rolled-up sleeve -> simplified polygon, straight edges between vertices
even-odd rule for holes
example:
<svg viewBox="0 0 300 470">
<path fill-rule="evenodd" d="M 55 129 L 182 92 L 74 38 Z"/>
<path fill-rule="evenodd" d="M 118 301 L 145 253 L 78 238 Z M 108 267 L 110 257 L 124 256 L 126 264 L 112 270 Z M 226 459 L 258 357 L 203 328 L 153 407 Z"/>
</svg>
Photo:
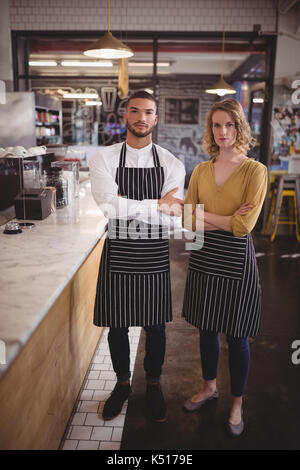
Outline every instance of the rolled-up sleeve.
<svg viewBox="0 0 300 470">
<path fill-rule="evenodd" d="M 259 163 L 255 168 L 249 180 L 245 194 L 244 201 L 253 205 L 253 207 L 247 214 L 232 216 L 230 220 L 231 232 L 237 237 L 241 237 L 251 232 L 255 225 L 259 216 L 265 198 L 267 187 L 267 182 L 268 178 L 267 173 L 267 168 L 263 165 Z"/>
</svg>

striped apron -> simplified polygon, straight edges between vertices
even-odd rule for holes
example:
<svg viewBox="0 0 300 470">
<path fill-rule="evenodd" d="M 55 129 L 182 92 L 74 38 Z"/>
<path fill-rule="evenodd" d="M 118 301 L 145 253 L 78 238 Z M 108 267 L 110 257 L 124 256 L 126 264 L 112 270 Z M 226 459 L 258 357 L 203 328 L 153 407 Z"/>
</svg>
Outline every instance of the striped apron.
<svg viewBox="0 0 300 470">
<path fill-rule="evenodd" d="M 108 235 L 103 248 L 98 277 L 94 311 L 94 325 L 99 326 L 119 327 L 140 326 L 147 326 L 165 323 L 172 320 L 171 288 L 170 281 L 169 250 L 168 231 L 167 227 L 145 223 L 136 219 L 131 220 L 115 219 L 109 221 Z M 126 143 L 124 143 L 121 150 L 119 164 L 116 174 L 116 180 L 119 195 L 131 199 L 139 200 L 150 199 L 160 199 L 164 181 L 164 171 L 160 164 L 155 144 L 152 148 L 154 167 L 148 168 L 126 168 Z"/>
<path fill-rule="evenodd" d="M 252 238 L 250 234 L 240 238 L 234 237 L 232 233 L 219 230 L 197 233 L 195 245 L 204 243 L 202 248 L 191 251 L 189 266 L 184 296 L 183 315 L 188 322 L 201 330 L 224 333 L 236 337 L 256 336 L 259 329 L 261 305 L 261 293 L 258 270 Z"/>
</svg>

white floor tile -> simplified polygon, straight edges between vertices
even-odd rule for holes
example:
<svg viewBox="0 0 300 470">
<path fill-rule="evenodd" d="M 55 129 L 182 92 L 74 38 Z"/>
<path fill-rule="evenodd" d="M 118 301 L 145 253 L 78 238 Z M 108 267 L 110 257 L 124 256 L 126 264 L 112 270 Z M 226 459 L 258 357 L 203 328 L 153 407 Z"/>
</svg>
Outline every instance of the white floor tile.
<svg viewBox="0 0 300 470">
<path fill-rule="evenodd" d="M 99 446 L 99 441 L 79 441 L 77 448 L 77 450 L 97 450 Z"/>
<path fill-rule="evenodd" d="M 99 379 L 110 380 L 116 380 L 116 374 L 112 371 L 101 371 L 99 377 Z"/>
<path fill-rule="evenodd" d="M 91 370 L 88 375 L 87 379 L 90 380 L 95 380 L 99 379 L 100 372 L 96 370 Z"/>
<path fill-rule="evenodd" d="M 104 388 L 104 390 L 107 390 L 112 391 L 114 388 L 116 384 L 116 380 L 112 381 L 113 380 L 106 380 Z"/>
<path fill-rule="evenodd" d="M 100 402 L 97 403 L 99 403 L 97 412 L 99 416 L 102 416 L 102 414 L 105 403 L 104 401 Z"/>
<path fill-rule="evenodd" d="M 121 414 L 126 414 L 127 411 L 128 401 L 126 401 L 123 406 L 122 411 L 121 409 Z"/>
<path fill-rule="evenodd" d="M 103 362 L 106 363 L 111 364 L 111 359 L 110 355 L 106 355 L 108 356 L 105 356 Z"/>
<path fill-rule="evenodd" d="M 95 390 L 94 393 L 93 397 L 93 401 L 106 401 L 109 396 L 110 396 L 110 391 L 108 390 L 99 391 L 101 390 Z"/>
<path fill-rule="evenodd" d="M 83 390 L 81 394 L 80 395 L 80 400 L 91 400 L 94 392 L 92 391 L 94 390 Z"/>
<path fill-rule="evenodd" d="M 70 436 L 72 431 L 72 426 L 70 425 L 67 430 L 66 435 L 66 439 L 69 439 Z"/>
<path fill-rule="evenodd" d="M 65 450 L 75 450 L 77 447 L 78 441 L 76 440 L 65 440 L 64 444 L 62 449 Z"/>
<path fill-rule="evenodd" d="M 138 336 L 133 336 L 130 341 L 131 341 L 132 344 L 136 344 L 139 343 L 140 337 Z"/>
<path fill-rule="evenodd" d="M 125 414 L 121 414 L 116 417 L 110 420 L 105 422 L 105 426 L 124 426 L 125 416 Z"/>
<path fill-rule="evenodd" d="M 112 441 L 116 441 L 121 442 L 122 437 L 123 429 L 122 427 L 115 427 L 113 431 L 112 437 Z"/>
<path fill-rule="evenodd" d="M 105 358 L 107 357 L 107 356 L 100 354 L 102 355 L 95 355 L 93 359 L 93 363 L 103 363 Z"/>
<path fill-rule="evenodd" d="M 93 440 L 105 441 L 109 441 L 111 440 L 113 428 L 111 427 L 94 427 L 93 430 L 92 434 L 90 439 Z"/>
<path fill-rule="evenodd" d="M 74 414 L 71 424 L 74 425 L 83 425 L 85 421 L 86 417 L 86 413 L 82 413 L 78 412 Z"/>
<path fill-rule="evenodd" d="M 99 450 L 120 450 L 120 443 L 118 442 L 101 442 L 99 448 Z"/>
<path fill-rule="evenodd" d="M 72 431 L 70 437 L 70 439 L 77 439 L 82 440 L 80 439 L 88 440 L 91 438 L 91 434 L 93 429 L 92 426 L 73 426 Z"/>
<path fill-rule="evenodd" d="M 62 449 L 66 450 L 70 449 L 87 450 L 119 450 L 122 438 L 123 428 L 126 416 L 128 401 L 125 402 L 120 415 L 112 420 L 104 421 L 102 417 L 102 413 L 105 402 L 116 384 L 116 375 L 113 369 L 107 340 L 108 328 L 105 328 L 103 332 L 95 354 L 86 375 L 86 379 L 82 386 L 79 398 L 74 407 L 71 418 L 65 433 L 66 437 L 62 445 Z M 136 355 L 141 331 L 141 327 L 131 327 L 129 331 L 131 362 L 130 370 L 133 372 Z"/>
<path fill-rule="evenodd" d="M 81 402 L 80 411 L 82 413 L 97 413 L 98 407 L 98 403 L 95 401 L 83 401 Z"/>
<path fill-rule="evenodd" d="M 88 380 L 85 388 L 87 389 L 100 390 L 104 390 L 105 382 L 104 380 Z"/>
<path fill-rule="evenodd" d="M 86 417 L 85 425 L 94 426 L 104 426 L 104 420 L 100 417 L 99 417 L 97 413 L 88 413 Z"/>
<path fill-rule="evenodd" d="M 102 371 L 106 371 L 110 369 L 110 366 L 113 364 L 108 364 L 100 363 L 98 364 L 93 364 L 93 368 L 92 368 L 93 370 Z"/>
</svg>

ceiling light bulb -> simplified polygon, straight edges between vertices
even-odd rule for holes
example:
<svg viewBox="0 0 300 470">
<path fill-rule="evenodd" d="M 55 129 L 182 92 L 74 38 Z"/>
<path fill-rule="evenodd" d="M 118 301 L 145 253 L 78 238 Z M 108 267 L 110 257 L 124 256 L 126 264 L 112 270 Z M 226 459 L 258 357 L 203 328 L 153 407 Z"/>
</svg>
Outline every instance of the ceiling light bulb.
<svg viewBox="0 0 300 470">
<path fill-rule="evenodd" d="M 37 61 L 29 61 L 29 66 L 57 66 L 57 62 L 53 60 L 41 60 Z"/>
<path fill-rule="evenodd" d="M 114 64 L 110 61 L 80 61 L 65 60 L 61 62 L 61 66 L 80 67 L 112 67 L 113 65 Z"/>
<path fill-rule="evenodd" d="M 84 99 L 86 98 L 91 99 L 98 99 L 98 94 L 92 93 L 65 93 L 63 96 L 63 98 L 67 98 Z"/>
</svg>

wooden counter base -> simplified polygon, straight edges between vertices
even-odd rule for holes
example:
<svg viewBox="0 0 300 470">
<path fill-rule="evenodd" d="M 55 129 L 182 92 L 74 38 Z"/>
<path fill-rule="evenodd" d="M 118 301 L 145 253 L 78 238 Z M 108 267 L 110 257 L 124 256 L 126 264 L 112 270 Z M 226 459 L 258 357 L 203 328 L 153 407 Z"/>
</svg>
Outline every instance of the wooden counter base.
<svg viewBox="0 0 300 470">
<path fill-rule="evenodd" d="M 93 325 L 93 310 L 98 271 L 101 254 L 105 238 L 105 235 L 98 243 L 64 290 L 1 379 L 0 384 L 0 449 L 54 449 L 58 448 L 89 365 L 103 329 Z"/>
</svg>

